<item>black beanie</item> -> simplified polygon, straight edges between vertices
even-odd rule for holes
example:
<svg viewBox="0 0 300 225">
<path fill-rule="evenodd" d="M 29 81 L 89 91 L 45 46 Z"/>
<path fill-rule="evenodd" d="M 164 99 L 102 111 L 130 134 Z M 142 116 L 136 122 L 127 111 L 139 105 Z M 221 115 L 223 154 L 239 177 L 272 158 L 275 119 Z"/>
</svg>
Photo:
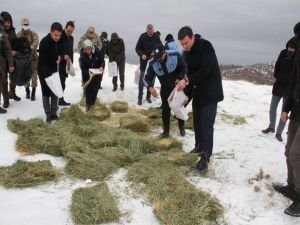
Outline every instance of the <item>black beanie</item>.
<svg viewBox="0 0 300 225">
<path fill-rule="evenodd" d="M 294 27 L 294 33 L 295 35 L 300 34 L 300 22 L 298 22 Z"/>
<path fill-rule="evenodd" d="M 168 34 L 165 38 L 165 41 L 169 41 L 174 40 L 174 39 L 172 34 Z"/>
</svg>

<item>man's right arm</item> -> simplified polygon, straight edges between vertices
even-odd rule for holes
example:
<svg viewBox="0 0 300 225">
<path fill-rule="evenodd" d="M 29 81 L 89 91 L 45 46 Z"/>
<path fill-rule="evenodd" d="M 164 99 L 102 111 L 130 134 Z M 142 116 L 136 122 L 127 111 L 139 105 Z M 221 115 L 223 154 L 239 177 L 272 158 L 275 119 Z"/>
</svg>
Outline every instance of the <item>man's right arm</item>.
<svg viewBox="0 0 300 225">
<path fill-rule="evenodd" d="M 142 47 L 142 35 L 141 35 L 138 40 L 137 44 L 136 45 L 136 49 L 135 47 L 136 52 L 139 56 L 141 58 L 143 54 Z"/>
</svg>

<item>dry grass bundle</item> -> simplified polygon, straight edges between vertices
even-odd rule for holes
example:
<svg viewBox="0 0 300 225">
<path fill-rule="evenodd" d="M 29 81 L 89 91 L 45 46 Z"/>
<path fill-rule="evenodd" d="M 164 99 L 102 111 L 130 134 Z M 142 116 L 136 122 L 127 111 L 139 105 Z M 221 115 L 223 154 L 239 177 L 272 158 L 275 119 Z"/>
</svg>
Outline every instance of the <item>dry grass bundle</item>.
<svg viewBox="0 0 300 225">
<path fill-rule="evenodd" d="M 150 155 L 129 167 L 128 176 L 129 180 L 136 183 L 143 183 L 148 196 L 149 201 L 153 204 L 155 210 L 155 214 L 162 220 L 164 224 L 181 225 L 194 225 L 211 223 L 209 224 L 216 224 L 217 219 L 221 217 L 223 213 L 223 209 L 216 199 L 213 198 L 208 194 L 197 189 L 185 179 L 184 175 L 174 164 L 163 157 L 156 155 Z"/>
<path fill-rule="evenodd" d="M 101 122 L 102 121 L 110 117 L 111 116 L 111 112 L 105 105 L 101 104 L 95 104 L 87 114 L 89 115 L 89 117 Z"/>
<path fill-rule="evenodd" d="M 50 181 L 55 181 L 58 176 L 57 171 L 53 167 L 49 160 L 33 162 L 28 162 L 19 160 L 11 166 L 5 167 L 0 167 L 0 183 L 9 189 L 14 187 L 19 188 L 29 187 L 38 185 L 46 183 Z"/>
<path fill-rule="evenodd" d="M 175 148 L 182 149 L 182 143 L 175 139 L 170 137 L 171 138 L 166 138 L 158 139 L 155 141 L 155 145 L 158 150 L 161 151 L 169 150 Z"/>
<path fill-rule="evenodd" d="M 75 224 L 87 224 L 85 225 L 96 224 L 115 222 L 119 220 L 120 214 L 118 210 L 117 205 L 115 200 L 109 191 L 107 185 L 104 183 L 93 187 L 87 188 L 80 188 L 75 191 L 72 196 L 71 212 L 72 214 L 73 220 Z"/>
<path fill-rule="evenodd" d="M 120 127 L 123 128 L 131 130 L 135 132 L 148 132 L 150 131 L 150 127 L 149 124 L 145 118 L 140 117 L 132 115 L 127 115 L 120 118 Z"/>
<path fill-rule="evenodd" d="M 128 112 L 128 103 L 126 102 L 119 101 L 115 101 L 111 103 L 110 107 L 113 112 L 121 113 L 125 113 Z"/>
</svg>

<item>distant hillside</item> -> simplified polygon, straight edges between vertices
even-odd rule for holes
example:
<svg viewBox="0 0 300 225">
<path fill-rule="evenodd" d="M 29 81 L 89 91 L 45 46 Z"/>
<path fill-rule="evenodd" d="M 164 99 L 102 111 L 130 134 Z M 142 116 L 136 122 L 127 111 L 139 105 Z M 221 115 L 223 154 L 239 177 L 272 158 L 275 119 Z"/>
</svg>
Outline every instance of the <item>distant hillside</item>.
<svg viewBox="0 0 300 225">
<path fill-rule="evenodd" d="M 235 65 L 220 65 L 221 72 L 223 79 L 228 80 L 244 80 L 248 81 L 252 83 L 259 84 L 271 85 L 274 83 L 274 79 L 273 75 L 274 71 L 274 63 L 270 63 L 266 64 L 257 64 L 245 66 Z"/>
</svg>

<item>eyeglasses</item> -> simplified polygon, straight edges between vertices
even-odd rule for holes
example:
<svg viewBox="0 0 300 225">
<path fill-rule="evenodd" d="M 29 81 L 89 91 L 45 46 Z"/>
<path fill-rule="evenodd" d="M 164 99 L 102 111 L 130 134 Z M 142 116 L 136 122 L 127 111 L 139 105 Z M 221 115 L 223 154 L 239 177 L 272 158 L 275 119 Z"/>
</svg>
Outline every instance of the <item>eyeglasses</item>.
<svg viewBox="0 0 300 225">
<path fill-rule="evenodd" d="M 29 26 L 29 24 L 23 24 L 23 26 Z"/>
</svg>

